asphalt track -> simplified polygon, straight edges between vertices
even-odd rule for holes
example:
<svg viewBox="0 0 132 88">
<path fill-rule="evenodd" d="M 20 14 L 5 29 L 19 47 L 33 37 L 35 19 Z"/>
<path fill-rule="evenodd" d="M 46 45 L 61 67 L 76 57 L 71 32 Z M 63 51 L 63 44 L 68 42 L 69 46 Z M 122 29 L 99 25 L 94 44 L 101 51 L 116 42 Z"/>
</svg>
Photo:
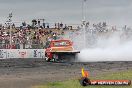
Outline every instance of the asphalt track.
<svg viewBox="0 0 132 88">
<path fill-rule="evenodd" d="M 83 67 L 88 70 L 89 70 L 90 74 L 90 76 L 94 76 L 99 75 L 105 73 L 115 72 L 128 70 L 132 70 L 132 62 L 87 62 L 83 63 L 79 62 L 61 63 L 59 63 L 45 62 L 44 59 L 7 59 L 3 60 L 0 60 L 0 88 L 31 88 L 36 85 L 44 84 L 50 82 L 59 81 L 63 81 L 65 80 L 79 78 L 81 75 L 81 68 Z"/>
</svg>

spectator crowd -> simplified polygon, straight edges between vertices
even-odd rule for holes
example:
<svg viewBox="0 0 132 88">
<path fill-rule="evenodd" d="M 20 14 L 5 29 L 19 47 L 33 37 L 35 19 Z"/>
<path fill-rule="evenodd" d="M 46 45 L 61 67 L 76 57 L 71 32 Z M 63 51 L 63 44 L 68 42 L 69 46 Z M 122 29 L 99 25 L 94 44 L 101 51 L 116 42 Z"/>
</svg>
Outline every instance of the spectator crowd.
<svg viewBox="0 0 132 88">
<path fill-rule="evenodd" d="M 54 28 L 50 28 L 49 24 L 45 23 L 44 22 L 41 26 L 39 21 L 37 22 L 36 20 L 32 20 L 32 25 L 27 25 L 25 21 L 24 23 L 23 21 L 22 26 L 18 27 L 15 27 L 15 24 L 10 25 L 6 24 L 6 27 L 1 24 L 0 27 L 0 49 L 6 49 L 13 48 L 18 49 L 22 48 L 25 49 L 30 48 L 37 49 L 44 48 L 44 47 L 46 43 L 46 41 L 48 41 L 52 39 L 56 39 L 60 36 L 64 34 L 64 30 L 68 30 L 68 26 L 67 28 L 66 23 L 64 27 L 62 23 L 61 23 L 56 24 L 55 22 L 55 26 Z"/>
<path fill-rule="evenodd" d="M 66 24 L 60 23 L 56 23 L 55 22 L 54 27 L 50 27 L 49 23 L 44 23 L 44 20 L 42 24 L 41 24 L 40 20 L 32 20 L 32 25 L 25 24 L 27 23 L 23 21 L 20 27 L 16 27 L 15 24 L 10 25 L 7 23 L 6 22 L 6 26 L 2 26 L 4 25 L 0 24 L 0 49 L 7 49 L 11 48 L 18 49 L 41 49 L 45 48 L 46 42 L 51 40 L 54 39 L 54 40 L 58 39 L 64 35 L 66 31 L 71 31 L 72 27 L 73 26 L 67 26 Z M 113 26 L 109 27 L 106 23 L 107 22 L 101 22 L 97 24 L 92 24 L 92 27 L 89 22 L 86 22 L 85 29 L 86 27 L 86 32 L 99 33 L 97 34 L 102 33 L 106 33 L 118 31 L 116 27 L 117 26 Z M 132 30 L 129 26 L 128 28 L 126 25 L 122 28 L 124 36 L 125 34 L 130 35 L 132 34 Z M 83 29 L 82 28 L 78 26 L 77 29 L 79 30 Z M 75 31 L 77 31 L 76 29 Z"/>
</svg>

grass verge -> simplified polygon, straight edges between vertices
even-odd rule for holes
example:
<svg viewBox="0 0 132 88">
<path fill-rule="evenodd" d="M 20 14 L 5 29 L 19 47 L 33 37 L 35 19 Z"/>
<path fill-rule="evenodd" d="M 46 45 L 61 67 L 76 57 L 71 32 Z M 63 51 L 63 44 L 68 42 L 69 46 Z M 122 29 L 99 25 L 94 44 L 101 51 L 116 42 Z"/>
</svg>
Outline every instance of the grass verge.
<svg viewBox="0 0 132 88">
<path fill-rule="evenodd" d="M 62 82 L 57 82 L 49 83 L 45 85 L 41 85 L 33 87 L 33 88 L 85 88 L 83 87 L 81 86 L 78 80 L 79 79 L 74 79 L 76 80 L 70 80 Z M 109 74 L 103 74 L 99 76 L 95 77 L 91 77 L 90 79 L 93 79 L 91 80 L 96 79 L 117 79 L 115 80 L 121 79 L 132 80 L 132 70 L 128 71 L 116 72 L 115 73 Z M 102 86 L 100 85 L 96 86 L 92 85 L 94 86 L 90 86 L 84 87 L 87 88 L 132 88 L 132 85 L 128 86 Z"/>
</svg>

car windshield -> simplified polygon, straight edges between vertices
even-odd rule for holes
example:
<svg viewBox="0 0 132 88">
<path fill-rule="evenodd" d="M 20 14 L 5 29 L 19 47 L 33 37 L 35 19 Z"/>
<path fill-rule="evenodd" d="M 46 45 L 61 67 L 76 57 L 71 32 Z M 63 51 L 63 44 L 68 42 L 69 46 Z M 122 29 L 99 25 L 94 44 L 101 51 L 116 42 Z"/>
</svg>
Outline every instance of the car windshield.
<svg viewBox="0 0 132 88">
<path fill-rule="evenodd" d="M 58 41 L 60 42 L 54 42 L 54 46 L 56 47 L 61 46 L 69 46 L 70 45 L 68 41 L 60 41 L 62 42 Z"/>
</svg>

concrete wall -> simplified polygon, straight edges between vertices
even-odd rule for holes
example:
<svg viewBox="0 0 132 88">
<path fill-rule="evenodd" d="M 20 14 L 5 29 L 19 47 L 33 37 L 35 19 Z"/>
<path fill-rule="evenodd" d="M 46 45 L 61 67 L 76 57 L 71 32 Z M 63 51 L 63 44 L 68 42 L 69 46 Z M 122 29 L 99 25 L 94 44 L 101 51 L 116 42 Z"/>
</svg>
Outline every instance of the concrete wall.
<svg viewBox="0 0 132 88">
<path fill-rule="evenodd" d="M 5 59 L 18 58 L 44 58 L 45 56 L 45 49 L 0 49 L 0 59 Z"/>
</svg>

